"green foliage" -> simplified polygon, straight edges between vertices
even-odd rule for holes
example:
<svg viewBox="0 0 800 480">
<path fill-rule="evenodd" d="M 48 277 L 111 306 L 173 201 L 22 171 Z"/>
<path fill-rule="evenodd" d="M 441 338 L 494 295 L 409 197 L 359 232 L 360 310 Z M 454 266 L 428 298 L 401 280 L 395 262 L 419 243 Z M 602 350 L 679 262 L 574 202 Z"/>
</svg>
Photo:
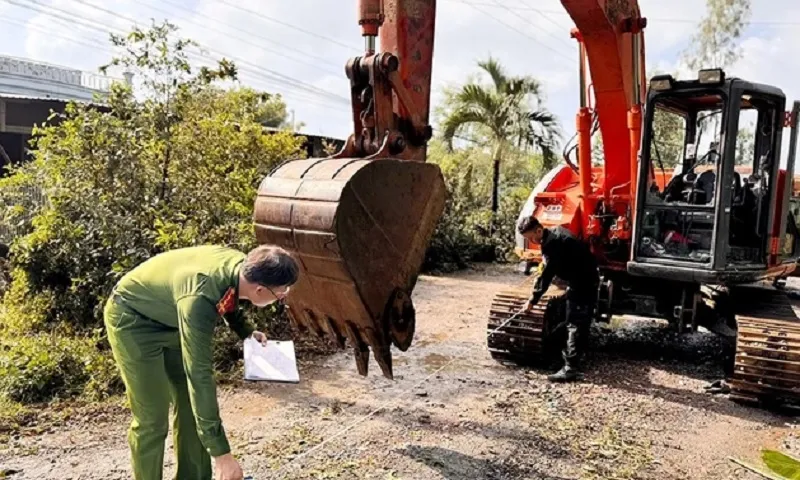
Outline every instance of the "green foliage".
<svg viewBox="0 0 800 480">
<path fill-rule="evenodd" d="M 517 150 L 540 153 L 546 171 L 555 166 L 557 149 L 561 134 L 556 117 L 541 106 L 542 100 L 541 86 L 535 78 L 524 76 L 509 76 L 497 61 L 490 59 L 478 63 L 479 68 L 490 77 L 493 82 L 489 86 L 476 82 L 468 82 L 456 91 L 447 91 L 441 122 L 442 138 L 451 150 L 455 139 L 463 135 L 481 138 L 474 143 L 492 148 L 492 158 L 499 166 L 508 155 L 514 155 Z M 493 185 L 492 198 L 499 199 L 499 184 Z M 490 170 L 488 178 L 494 178 Z"/>
<path fill-rule="evenodd" d="M 739 43 L 740 38 L 750 19 L 751 13 L 751 0 L 706 0 L 706 15 L 700 23 L 697 33 L 693 37 L 688 49 L 684 53 L 684 59 L 688 67 L 694 71 L 706 68 L 727 68 L 737 61 L 741 56 L 742 52 Z"/>
<path fill-rule="evenodd" d="M 604 151 L 602 136 L 599 131 L 592 137 L 592 144 L 591 157 L 593 165 L 599 165 L 603 163 L 605 158 Z M 571 154 L 571 158 L 574 159 L 573 162 L 577 160 L 577 154 Z"/>
<path fill-rule="evenodd" d="M 70 103 L 57 124 L 49 123 L 35 132 L 33 161 L 20 167 L 0 183 L 0 191 L 6 203 L 0 215 L 19 224 L 22 233 L 11 246 L 11 281 L 0 307 L 0 337 L 19 339 L 0 350 L 0 359 L 5 369 L 3 389 L 13 398 L 30 401 L 79 392 L 97 396 L 116 389 L 119 382 L 102 338 L 84 340 L 102 329 L 102 307 L 109 291 L 122 275 L 141 262 L 165 250 L 201 244 L 223 244 L 247 250 L 255 244 L 251 213 L 258 186 L 263 177 L 282 160 L 301 157 L 301 140 L 287 132 L 267 133 L 262 126 L 286 111 L 279 98 L 248 89 L 222 90 L 214 82 L 236 78 L 236 67 L 224 59 L 213 69 L 192 70 L 186 57 L 192 41 L 173 39 L 175 28 L 167 23 L 121 37 L 113 35 L 112 42 L 127 54 L 110 63 L 133 71 L 144 82 L 136 96 L 128 85 L 114 84 L 104 109 Z M 25 191 L 45 191 L 46 201 L 31 203 Z M 64 338 L 45 341 L 44 332 L 56 332 Z M 273 320 L 268 311 L 259 313 L 262 324 Z M 47 355 L 46 346 L 56 346 L 52 355 Z"/>
<path fill-rule="evenodd" d="M 34 415 L 31 410 L 18 402 L 12 401 L 0 394 L 0 446 L 2 446 L 4 433 L 15 431 L 28 422 Z"/>
<path fill-rule="evenodd" d="M 20 267 L 11 272 L 11 281 L 0 306 L 0 337 L 6 336 L 11 337 L 25 334 L 29 332 L 38 332 L 47 330 L 48 325 L 52 326 L 50 313 L 55 301 L 54 296 L 50 290 L 34 290 L 30 278 L 25 270 Z"/>
<path fill-rule="evenodd" d="M 683 158 L 686 127 L 685 119 L 681 116 L 675 113 L 657 107 L 654 112 L 653 127 L 654 134 L 652 139 L 651 157 L 658 168 L 662 167 L 666 169 L 673 168 L 679 165 Z M 659 159 L 661 163 L 659 166 Z"/>
<path fill-rule="evenodd" d="M 0 256 L 0 300 L 4 296 L 9 287 L 11 282 L 9 261 L 5 257 Z"/>
<path fill-rule="evenodd" d="M 755 135 L 753 127 L 748 128 L 740 128 L 737 135 L 737 139 L 735 163 L 737 165 L 753 165 L 755 157 Z"/>
<path fill-rule="evenodd" d="M 424 270 L 451 271 L 464 268 L 474 261 L 504 261 L 509 259 L 514 246 L 514 230 L 518 214 L 531 191 L 540 177 L 541 158 L 520 152 L 512 152 L 506 159 L 506 171 L 512 173 L 501 177 L 500 187 L 502 192 L 495 229 L 492 233 L 492 214 L 486 199 L 492 187 L 491 180 L 492 159 L 490 154 L 478 147 L 451 152 L 443 142 L 434 141 L 429 148 L 429 161 L 439 165 L 444 175 L 448 191 L 444 213 L 436 229 L 426 254 Z"/>
<path fill-rule="evenodd" d="M 762 460 L 769 469 L 776 474 L 787 480 L 800 480 L 800 460 L 775 450 L 763 450 L 762 455 Z"/>
<path fill-rule="evenodd" d="M 10 400 L 18 402 L 39 402 L 49 400 L 57 396 L 68 397 L 81 393 L 89 380 L 91 372 L 84 366 L 92 365 L 98 361 L 94 351 L 94 342 L 90 339 L 61 337 L 56 335 L 42 335 L 13 338 L 6 338 L 0 346 L 2 353 L 0 357 L 0 392 Z"/>
<path fill-rule="evenodd" d="M 261 124 L 267 127 L 277 128 L 289 126 L 287 107 L 280 94 L 273 95 L 264 95 L 259 110 L 259 115 L 257 119 Z"/>
<path fill-rule="evenodd" d="M 656 168 L 663 168 L 667 169 L 676 167 L 681 162 L 683 158 L 686 122 L 683 117 L 673 112 L 666 110 L 658 104 L 654 112 L 653 127 L 653 132 L 651 148 L 651 157 Z M 651 72 L 651 77 L 665 74 L 666 72 L 656 69 Z M 677 75 L 673 71 L 673 76 Z M 662 165 L 658 165 L 660 160 Z"/>
<path fill-rule="evenodd" d="M 699 23 L 697 32 L 692 38 L 690 44 L 683 54 L 683 61 L 691 71 L 696 72 L 701 69 L 718 68 L 728 68 L 741 58 L 742 52 L 740 44 L 741 37 L 750 20 L 751 14 L 751 0 L 706 0 L 706 15 Z M 698 136 L 707 130 L 714 132 L 718 131 L 722 115 L 714 115 L 707 118 L 698 125 Z"/>
<path fill-rule="evenodd" d="M 682 59 L 687 68 L 694 72 L 707 68 L 727 68 L 734 64 L 741 56 L 740 40 L 751 16 L 751 0 L 706 0 L 706 15 L 699 23 L 697 31 L 683 55 Z M 676 167 L 682 157 L 684 140 L 684 121 L 677 115 L 661 110 L 656 110 L 654 122 L 654 136 L 664 168 Z M 698 129 L 700 137 L 707 130 L 714 131 L 718 130 L 719 115 L 714 115 L 701 122 Z M 737 140 L 743 148 L 748 148 L 747 137 Z M 737 153 L 737 164 L 748 163 Z M 651 77 L 664 72 L 652 71 Z"/>
</svg>

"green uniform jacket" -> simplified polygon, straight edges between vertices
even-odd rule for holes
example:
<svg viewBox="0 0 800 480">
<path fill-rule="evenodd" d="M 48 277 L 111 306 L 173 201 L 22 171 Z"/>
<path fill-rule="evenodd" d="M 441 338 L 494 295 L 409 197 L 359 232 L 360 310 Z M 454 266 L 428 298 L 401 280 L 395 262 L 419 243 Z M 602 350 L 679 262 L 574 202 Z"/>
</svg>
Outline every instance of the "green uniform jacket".
<svg viewBox="0 0 800 480">
<path fill-rule="evenodd" d="M 201 441 L 212 457 L 229 453 L 230 449 L 220 418 L 213 369 L 213 334 L 217 319 L 222 317 L 241 339 L 248 338 L 255 327 L 244 319 L 238 303 L 239 271 L 245 255 L 239 251 L 217 246 L 201 246 L 174 250 L 158 255 L 138 266 L 120 280 L 114 292 L 124 306 L 147 318 L 164 325 L 166 332 L 179 333 L 184 367 L 187 376 L 190 399 Z"/>
</svg>

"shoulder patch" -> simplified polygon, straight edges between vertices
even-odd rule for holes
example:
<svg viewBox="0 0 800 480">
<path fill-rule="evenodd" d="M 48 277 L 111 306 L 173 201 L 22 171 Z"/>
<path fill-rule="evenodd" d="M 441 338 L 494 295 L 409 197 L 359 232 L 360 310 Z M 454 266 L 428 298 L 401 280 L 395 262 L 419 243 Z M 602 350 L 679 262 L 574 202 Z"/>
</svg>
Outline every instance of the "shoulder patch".
<svg viewBox="0 0 800 480">
<path fill-rule="evenodd" d="M 222 316 L 233 311 L 235 304 L 235 291 L 231 286 L 225 293 L 220 301 L 216 305 L 218 313 Z"/>
</svg>

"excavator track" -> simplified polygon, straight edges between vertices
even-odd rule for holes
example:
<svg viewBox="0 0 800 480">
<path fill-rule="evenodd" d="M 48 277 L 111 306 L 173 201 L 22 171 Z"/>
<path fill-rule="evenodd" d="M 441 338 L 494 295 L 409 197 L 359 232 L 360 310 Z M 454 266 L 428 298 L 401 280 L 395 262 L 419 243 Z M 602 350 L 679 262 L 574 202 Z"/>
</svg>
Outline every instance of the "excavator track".
<svg viewBox="0 0 800 480">
<path fill-rule="evenodd" d="M 566 290 L 561 286 L 553 284 L 530 312 L 522 313 L 514 317 L 524 306 L 530 297 L 533 278 L 521 285 L 501 291 L 493 299 L 487 324 L 487 343 L 491 356 L 497 360 L 526 365 L 535 364 L 545 360 L 551 352 L 549 346 L 553 344 L 551 340 L 565 316 L 566 302 Z"/>
<path fill-rule="evenodd" d="M 792 301 L 786 293 L 775 289 L 761 288 L 747 288 L 746 304 L 737 305 L 737 334 L 736 351 L 730 398 L 738 402 L 800 405 L 800 320 Z"/>
</svg>

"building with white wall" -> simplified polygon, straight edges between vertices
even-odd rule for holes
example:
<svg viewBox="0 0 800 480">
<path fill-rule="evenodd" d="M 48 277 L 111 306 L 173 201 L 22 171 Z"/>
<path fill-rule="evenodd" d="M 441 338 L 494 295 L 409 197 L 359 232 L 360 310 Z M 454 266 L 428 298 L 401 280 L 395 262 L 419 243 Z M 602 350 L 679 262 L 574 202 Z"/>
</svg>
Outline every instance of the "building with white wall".
<svg viewBox="0 0 800 480">
<path fill-rule="evenodd" d="M 91 102 L 96 94 L 103 95 L 109 91 L 112 82 L 119 80 L 113 78 L 66 67 L 57 66 L 9 56 L 0 56 L 0 94 L 6 94 L 19 96 Z"/>
<path fill-rule="evenodd" d="M 33 127 L 46 121 L 51 111 L 62 112 L 68 101 L 87 102 L 101 102 L 108 93 L 113 82 L 123 80 L 66 67 L 57 66 L 9 56 L 0 56 L 0 176 L 2 176 L 5 165 L 22 161 L 28 156 L 27 147 Z"/>
</svg>

